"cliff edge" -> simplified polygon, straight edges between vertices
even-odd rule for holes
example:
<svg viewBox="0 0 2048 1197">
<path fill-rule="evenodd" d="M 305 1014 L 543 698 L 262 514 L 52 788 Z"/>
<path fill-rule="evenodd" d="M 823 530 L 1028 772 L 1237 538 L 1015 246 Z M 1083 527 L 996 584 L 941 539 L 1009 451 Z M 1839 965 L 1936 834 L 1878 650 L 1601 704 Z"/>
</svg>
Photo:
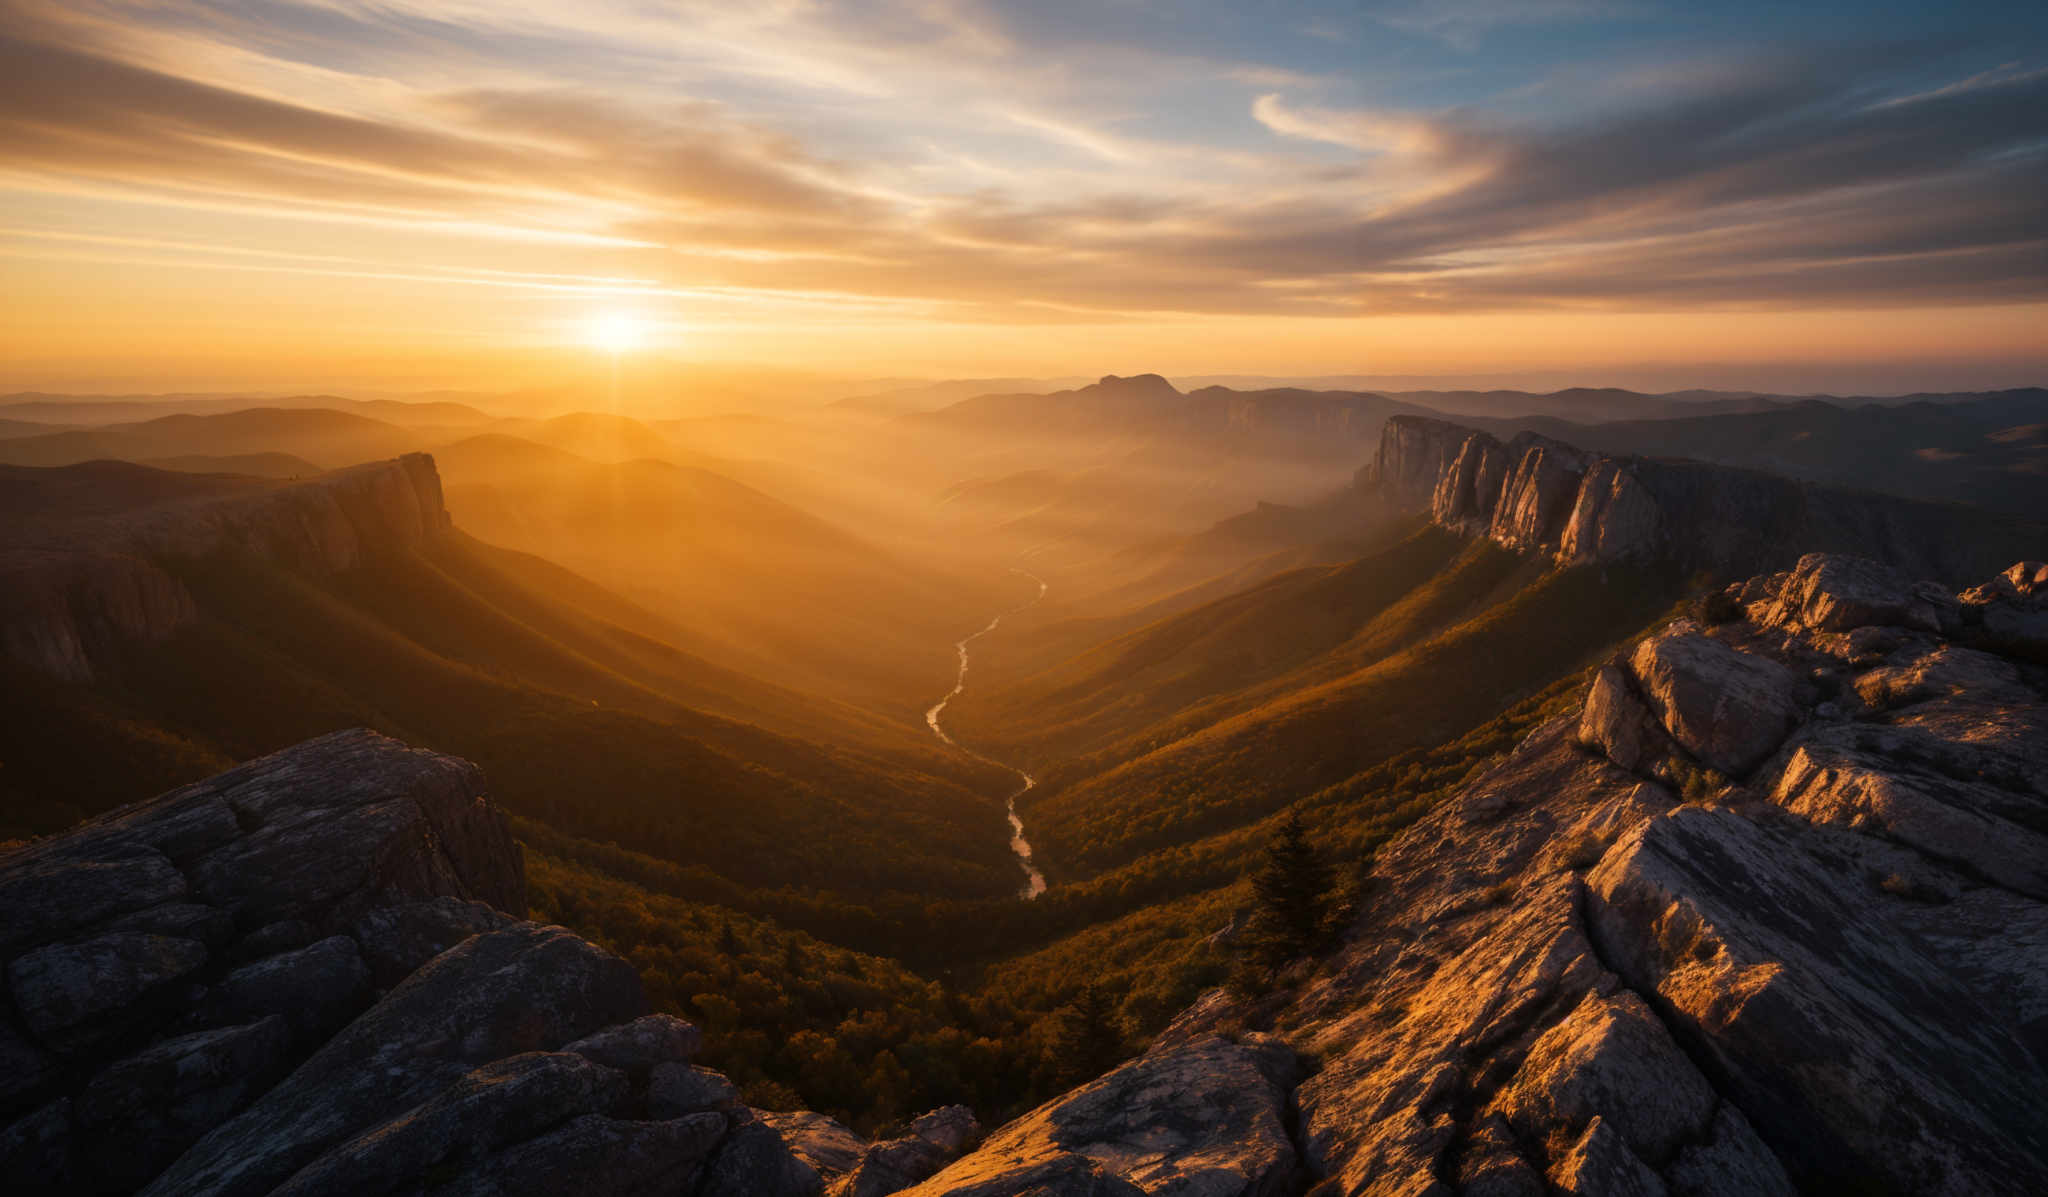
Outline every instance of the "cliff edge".
<svg viewBox="0 0 2048 1197">
<path fill-rule="evenodd" d="M 296 570 L 324 577 L 351 568 L 370 553 L 415 547 L 450 524 L 437 469 L 427 454 L 411 455 L 339 470 L 287 485 L 221 476 L 182 476 L 111 460 L 57 468 L 0 467 L 0 502 L 7 516 L 0 538 L 0 652 L 39 673 L 66 681 L 92 681 L 122 641 L 159 640 L 198 617 L 191 593 L 162 565 L 169 558 L 200 558 L 229 547 L 257 554 Z"/>
<path fill-rule="evenodd" d="M 1400 510 L 1427 513 L 1437 524 L 1520 551 L 1547 554 L 1562 565 L 1648 559 L 1729 576 L 1787 568 L 1802 551 L 1838 552 L 1872 557 L 1914 576 L 1956 584 L 1988 575 L 2013 560 L 2048 555 L 2048 525 L 1959 507 L 1806 483 L 1762 472 L 1678 459 L 1602 455 L 1530 432 L 1505 440 L 1446 421 L 1399 414 L 1387 420 L 1374 458 L 1358 480 Z"/>
</svg>

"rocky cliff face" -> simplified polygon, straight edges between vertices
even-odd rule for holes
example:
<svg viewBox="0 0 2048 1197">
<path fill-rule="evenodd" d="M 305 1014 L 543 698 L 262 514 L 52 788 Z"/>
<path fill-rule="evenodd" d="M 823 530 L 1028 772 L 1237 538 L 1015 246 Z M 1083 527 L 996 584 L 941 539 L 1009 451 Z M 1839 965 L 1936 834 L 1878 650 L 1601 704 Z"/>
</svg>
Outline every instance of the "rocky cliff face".
<svg viewBox="0 0 2048 1197">
<path fill-rule="evenodd" d="M 925 1197 L 1029 1193 L 1398 1194 L 2026 1194 L 2048 1190 L 2048 711 L 2048 569 L 2031 562 L 1956 596 L 1861 559 L 1810 554 L 1792 570 L 1729 588 L 1720 625 L 1677 621 L 1605 665 L 1583 703 L 1535 731 L 1512 755 L 1378 854 L 1345 947 L 1283 993 L 1254 1003 L 1214 993 L 1185 1013 L 1139 1060 L 1013 1125 L 915 1191 Z"/>
<path fill-rule="evenodd" d="M 1783 568 L 1801 551 L 1817 550 L 1872 556 L 1918 576 L 1955 582 L 1984 576 L 2016 557 L 2048 553 L 2048 528 L 1964 509 L 1820 486 L 1753 471 L 1689 461 L 1598 455 L 1528 432 L 1507 441 L 1444 421 L 1401 414 L 1386 421 L 1376 456 L 1359 478 L 1403 510 L 1426 512 L 1438 524 L 1521 551 L 1547 554 L 1562 564 L 1651 559 L 1728 574 Z"/>
<path fill-rule="evenodd" d="M 10 526 L 0 537 L 0 652 L 38 672 L 63 680 L 90 681 L 123 641 L 161 639 L 198 616 L 191 594 L 160 564 L 168 557 L 201 557 L 229 546 L 267 557 L 296 570 L 323 575 L 349 569 L 370 552 L 415 546 L 449 524 L 438 475 L 429 455 L 411 454 L 397 459 L 340 470 L 294 485 L 228 488 L 224 493 L 176 494 L 137 487 L 133 503 L 117 508 L 69 509 L 62 500 L 77 475 L 115 468 L 152 474 L 143 468 L 105 462 L 46 470 L 14 469 L 6 493 Z M 95 478 L 99 493 L 116 489 Z"/>
<path fill-rule="evenodd" d="M 971 1113 L 957 1107 L 920 1118 L 901 1138 L 871 1145 L 818 1115 L 799 1115 L 787 1134 L 746 1108 L 724 1076 L 690 1064 L 700 1036 L 688 1023 L 653 1013 L 629 964 L 561 928 L 525 922 L 522 858 L 476 767 L 357 730 L 320 738 L 0 856 L 0 952 L 7 998 L 0 1025 L 0 1183 L 9 1193 L 288 1194 L 551 1194 L 567 1191 L 707 1197 L 816 1197 L 892 1193 L 938 1170 L 980 1134 Z"/>
</svg>

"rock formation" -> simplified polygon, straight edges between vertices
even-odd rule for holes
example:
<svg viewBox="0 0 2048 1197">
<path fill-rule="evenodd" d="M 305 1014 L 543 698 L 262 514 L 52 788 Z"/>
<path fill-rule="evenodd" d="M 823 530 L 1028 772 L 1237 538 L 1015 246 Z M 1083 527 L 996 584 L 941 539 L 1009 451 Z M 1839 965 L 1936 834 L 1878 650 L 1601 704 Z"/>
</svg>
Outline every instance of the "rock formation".
<svg viewBox="0 0 2048 1197">
<path fill-rule="evenodd" d="M 2048 526 L 1965 509 L 1816 485 L 1753 471 L 1689 461 L 1597 455 L 1530 432 L 1506 440 L 1436 419 L 1400 414 L 1386 421 L 1376 456 L 1359 480 L 1402 510 L 1425 512 L 1439 525 L 1520 551 L 1544 553 L 1562 564 L 1655 559 L 1681 568 L 1733 575 L 1784 568 L 1802 551 L 1818 550 L 1874 557 L 1916 576 L 1955 582 L 1984 576 L 2016 557 L 2048 554 Z"/>
<path fill-rule="evenodd" d="M 169 558 L 199 558 L 228 547 L 265 556 L 302 572 L 327 576 L 355 566 L 367 553 L 416 545 L 450 524 L 433 459 L 423 453 L 339 470 L 294 485 L 263 484 L 244 479 L 199 479 L 173 491 L 124 476 L 160 473 L 124 463 L 98 462 L 41 471 L 10 467 L 0 472 L 7 519 L 0 537 L 0 653 L 43 674 L 70 681 L 90 681 L 121 642 L 162 639 L 198 616 L 193 598 L 162 563 Z M 125 495 L 125 503 L 74 502 L 80 496 Z"/>
<path fill-rule="evenodd" d="M 8 997 L 0 1023 L 0 1184 L 8 1192 L 250 1195 L 465 1194 L 590 1192 L 708 1197 L 822 1197 L 825 1174 L 741 1100 L 726 1078 L 690 1063 L 701 1037 L 688 1023 L 652 1012 L 629 964 L 563 929 L 526 922 L 521 854 L 474 765 L 355 730 L 317 739 L 0 855 L 0 960 Z M 979 1131 L 958 1107 L 921 1118 L 901 1140 L 871 1145 L 856 1139 L 843 1193 L 891 1193 L 944 1167 Z"/>
<path fill-rule="evenodd" d="M 1295 1056 L 1283 1043 L 1253 1034 L 1237 1042 L 1212 1034 L 1157 1049 L 1001 1128 L 979 1149 L 908 1192 L 916 1197 L 1010 1197 L 1026 1193 L 1205 1194 L 1276 1197 L 1292 1191 L 1300 1163 L 1287 1129 L 1288 1092 L 1299 1076 Z"/>
<path fill-rule="evenodd" d="M 1064 1166 L 1098 1192 L 1266 1193 L 1269 1182 L 1248 1160 L 1285 1159 L 1244 1106 L 1290 1123 L 1303 1183 L 1319 1194 L 1761 1194 L 1803 1192 L 2018 1194 L 2048 1190 L 2048 720 L 2048 670 L 2037 664 L 2048 567 L 2030 562 L 1955 596 L 1865 560 L 1817 554 L 1727 591 L 1733 617 L 1712 627 L 1681 619 L 1601 668 L 1583 703 L 1534 731 L 1511 755 L 1377 854 L 1357 919 L 1339 952 L 1278 997 L 1255 1003 L 1214 993 L 1183 1015 L 1142 1058 L 1093 1087 L 1121 1085 L 1118 1098 L 1076 1117 L 1087 1088 L 1009 1126 L 917 1193 L 1025 1193 L 1027 1171 Z M 1177 1061 L 1234 1042 L 1238 1051 L 1292 1051 L 1311 1073 L 1288 1093 L 1233 1078 L 1228 1101 L 1207 1099 Z M 1223 1159 L 1233 1178 L 1193 1185 L 1192 1169 Z M 1218 1060 L 1197 1074 L 1224 1078 L 1233 1065 Z"/>
</svg>

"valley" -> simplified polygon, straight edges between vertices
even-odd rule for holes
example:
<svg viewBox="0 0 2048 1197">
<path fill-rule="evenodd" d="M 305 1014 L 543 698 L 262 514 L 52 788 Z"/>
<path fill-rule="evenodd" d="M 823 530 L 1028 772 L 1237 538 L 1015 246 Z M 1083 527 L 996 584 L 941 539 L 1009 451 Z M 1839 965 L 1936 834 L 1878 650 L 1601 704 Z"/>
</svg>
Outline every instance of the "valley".
<svg viewBox="0 0 2048 1197">
<path fill-rule="evenodd" d="M 1021 770 L 1014 770 L 1021 785 L 1005 797 L 1005 811 L 1011 830 L 1009 845 L 1026 877 L 1021 897 L 1034 900 L 1046 891 L 1046 880 L 1034 863 L 1032 853 L 1017 806 L 1018 800 L 1028 794 L 1036 784 L 1032 775 Z M 955 643 L 960 664 L 953 690 L 926 711 L 925 719 L 933 734 L 945 744 L 960 749 L 976 759 L 1010 769 L 958 744 L 944 729 L 940 719 L 948 705 L 962 694 L 966 686 L 970 662 L 970 648 L 976 641 L 995 633 L 1005 615 L 997 614 L 986 627 Z M 1037 592 L 1029 602 L 1004 614 L 1016 615 L 1044 598 L 1048 585 L 1036 576 L 1022 570 L 1014 572 L 1037 585 Z"/>
<path fill-rule="evenodd" d="M 2048 556 L 2048 526 L 2024 518 L 1620 449 L 1652 426 L 1770 417 L 1781 404 L 1671 399 L 1652 423 L 1576 424 L 1588 445 L 1398 399 L 1308 392 L 1187 392 L 1150 375 L 1050 395 L 974 397 L 903 416 L 836 406 L 748 421 L 739 440 L 608 415 L 502 419 L 447 410 L 276 408 L 95 424 L 90 401 L 23 400 L 75 430 L 1 439 L 0 494 L 12 516 L 0 550 L 9 710 L 0 725 L 0 798 L 12 835 L 34 837 L 338 729 L 359 726 L 477 764 L 521 849 L 527 903 L 637 968 L 652 1008 L 704 1028 L 702 1055 L 754 1108 L 818 1110 L 868 1135 L 918 1111 L 963 1102 L 991 1126 L 1083 1081 L 1067 1046 L 1081 1002 L 1102 993 L 1123 1054 L 1246 992 L 1244 930 L 1258 907 L 1251 870 L 1291 819 L 1310 830 L 1350 910 L 1371 908 L 1387 856 L 1599 696 L 1606 663 L 1732 583 L 1793 568 L 1812 549 L 1859 554 L 1953 586 L 1998 573 L 1987 563 Z M 1957 472 L 2000 467 L 2030 397 L 1986 396 L 1981 446 L 1948 463 Z M 955 463 L 906 467 L 887 490 L 872 485 L 876 460 Z M 1580 403 L 1570 394 L 1520 400 L 1532 412 Z M 1054 401 L 1045 419 L 1016 414 L 1037 397 Z M 1580 413 L 1618 415 L 1613 393 Z"/>
<path fill-rule="evenodd" d="M 744 5 L 638 0 L 0 0 L 0 1197 L 2038 1197 L 2048 1190 L 2048 5 L 1418 0 L 1041 4 L 1025 0 L 820 0 Z"/>
</svg>

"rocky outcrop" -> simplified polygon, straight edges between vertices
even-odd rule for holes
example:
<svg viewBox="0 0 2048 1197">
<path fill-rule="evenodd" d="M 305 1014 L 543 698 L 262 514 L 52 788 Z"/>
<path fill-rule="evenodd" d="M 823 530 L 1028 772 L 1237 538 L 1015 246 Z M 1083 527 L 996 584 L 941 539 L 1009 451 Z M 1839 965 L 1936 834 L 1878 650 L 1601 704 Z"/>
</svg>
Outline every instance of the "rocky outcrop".
<svg viewBox="0 0 2048 1197">
<path fill-rule="evenodd" d="M 106 461 L 52 469 L 9 468 L 0 496 L 10 509 L 0 540 L 0 653 L 40 673 L 68 681 L 91 681 L 124 642 L 160 640 L 199 617 L 192 595 L 164 563 L 171 558 L 200 558 L 227 548 L 255 554 L 301 572 L 327 576 L 354 567 L 368 554 L 416 546 L 449 525 L 438 474 L 428 454 L 410 454 L 397 459 L 349 468 L 290 485 L 253 484 L 242 479 L 216 493 L 108 483 L 98 476 L 112 469 L 149 474 L 147 468 Z M 129 496 L 128 504 L 79 506 L 67 501 L 77 489 Z"/>
<path fill-rule="evenodd" d="M 1707 570 L 1728 575 L 1785 568 L 1800 551 L 1816 550 L 1876 558 L 1916 576 L 1956 582 L 1984 576 L 2018 555 L 2035 556 L 2048 549 L 2048 525 L 1935 504 L 1798 482 L 1761 472 L 1680 460 L 1603 456 L 1526 431 L 1506 441 L 1444 420 L 1397 414 L 1386 421 L 1377 453 L 1360 480 L 1401 510 L 1427 513 L 1437 524 L 1520 551 L 1544 554 L 1563 564 L 1657 559 L 1688 571 Z"/>
<path fill-rule="evenodd" d="M 637 974 L 625 961 L 562 928 L 526 922 L 522 856 L 474 765 L 355 730 L 308 742 L 0 855 L 0 1127 L 0 1183 L 8 1192 L 307 1197 L 371 1194 L 555 1194 L 578 1191 L 672 1197 L 825 1197 L 826 1192 L 878 1197 L 921 1181 L 956 1158 L 980 1133 L 970 1111 L 953 1106 L 914 1120 L 899 1138 L 871 1144 L 817 1114 L 759 1115 L 723 1075 L 692 1063 L 702 1037 L 689 1023 L 650 1011 Z"/>
<path fill-rule="evenodd" d="M 1498 444 L 1490 437 L 1475 447 L 1475 455 L 1460 467 L 1467 480 L 1463 486 L 1454 483 L 1445 491 L 1446 482 L 1471 436 L 1471 431 L 1444 422 L 1418 417 L 1396 417 L 1384 423 L 1376 456 L 1369 466 L 1369 482 L 1394 504 L 1406 510 L 1430 509 L 1442 491 L 1442 506 L 1447 516 L 1458 518 L 1492 509 L 1497 493 L 1482 502 L 1471 495 L 1471 477 L 1477 470 L 1477 455 Z"/>
<path fill-rule="evenodd" d="M 1586 455 L 1568 446 L 1532 434 L 1517 438 L 1502 450 L 1509 465 L 1499 493 L 1489 508 L 1484 496 L 1475 494 L 1475 515 L 1492 514 L 1487 533 L 1491 539 L 1513 550 L 1535 550 L 1555 544 L 1563 532 L 1590 461 Z"/>
<path fill-rule="evenodd" d="M 1254 1037 L 1240 1043 L 1212 1035 L 1161 1044 L 1155 1050 L 999 1129 L 977 1150 L 906 1193 L 921 1197 L 1009 1197 L 1026 1193 L 1201 1194 L 1216 1197 L 1275 1197 L 1293 1191 L 1299 1177 L 1298 1158 L 1287 1129 L 1288 1093 L 1297 1077 L 1296 1057 L 1284 1045 Z"/>
<path fill-rule="evenodd" d="M 90 681 L 114 644 L 162 639 L 197 618 L 197 607 L 187 588 L 147 557 L 113 551 L 0 550 L 0 653 L 41 674 L 67 681 Z"/>
<path fill-rule="evenodd" d="M 1964 620 L 1979 630 L 1979 639 L 2005 652 L 2036 663 L 2048 664 L 2048 565 L 2035 560 L 2016 564 L 1991 582 L 1958 595 Z"/>
<path fill-rule="evenodd" d="M 1801 716 L 1794 698 L 1796 679 L 1788 669 L 1768 659 L 1738 651 L 1719 640 L 1691 632 L 1674 631 L 1643 641 L 1628 660 L 1628 674 L 1669 737 L 1699 762 L 1730 776 L 1745 776 L 1774 751 Z"/>
<path fill-rule="evenodd" d="M 858 1166 L 869 1144 L 847 1127 L 824 1115 L 809 1111 L 763 1113 L 759 1118 L 782 1138 L 794 1157 L 817 1173 L 827 1185 L 834 1183 Z"/>
<path fill-rule="evenodd" d="M 0 950 L 10 1002 L 0 1030 L 0 1053 L 16 1065 L 0 1083 L 0 1110 L 37 1128 L 33 1142 L 10 1142 L 8 1175 L 38 1175 L 100 1192 L 134 1188 L 272 1085 L 372 1003 L 375 993 L 477 930 L 507 927 L 525 910 L 520 854 L 474 767 L 362 731 L 319 739 L 144 803 L 114 811 L 0 857 Z"/>
<path fill-rule="evenodd" d="M 1955 596 L 1872 563 L 1815 553 L 1787 571 L 1728 588 L 1734 618 L 1710 627 L 1681 619 L 1599 669 L 1582 704 L 1541 726 L 1500 763 L 1377 854 L 1346 946 L 1274 1005 L 1211 995 L 1171 1027 L 1163 1045 L 1219 1034 L 1286 1043 L 1318 1068 L 1293 1091 L 1303 1163 L 1319 1193 L 1740 1194 L 1806 1192 L 2020 1194 L 2048 1189 L 2048 802 L 2048 675 L 2005 630 L 2036 610 L 2048 572 L 2030 562 Z M 971 1176 L 988 1148 L 954 1167 Z"/>
<path fill-rule="evenodd" d="M 926 1180 L 962 1155 L 963 1151 L 981 1138 L 981 1128 L 973 1113 L 964 1106 L 955 1105 L 931 1112 L 911 1122 L 900 1136 L 867 1146 L 846 1175 L 828 1188 L 829 1197 L 886 1197 Z"/>
</svg>

